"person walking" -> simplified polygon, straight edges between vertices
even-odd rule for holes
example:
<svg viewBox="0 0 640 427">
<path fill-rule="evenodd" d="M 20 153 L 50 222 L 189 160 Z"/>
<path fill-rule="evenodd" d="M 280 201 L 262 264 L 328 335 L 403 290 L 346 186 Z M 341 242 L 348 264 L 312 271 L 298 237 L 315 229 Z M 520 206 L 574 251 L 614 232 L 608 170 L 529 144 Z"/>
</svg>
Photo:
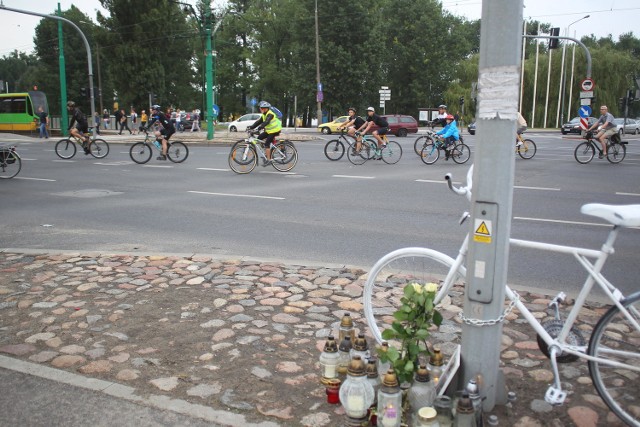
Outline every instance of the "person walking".
<svg viewBox="0 0 640 427">
<path fill-rule="evenodd" d="M 199 111 L 194 109 L 191 115 L 192 124 L 191 131 L 192 132 L 197 131 L 201 131 L 200 126 L 200 113 Z"/>
<path fill-rule="evenodd" d="M 47 129 L 49 125 L 49 120 L 48 113 L 44 111 L 44 107 L 40 106 L 38 108 L 38 113 L 37 113 L 40 120 L 39 129 L 39 134 L 40 134 L 39 138 L 43 138 L 48 139 L 49 135 Z"/>
<path fill-rule="evenodd" d="M 145 109 L 141 110 L 140 121 L 140 130 L 141 130 L 147 127 L 148 117 L 148 116 Z"/>
<path fill-rule="evenodd" d="M 138 120 L 138 116 L 135 110 L 136 109 L 132 107 L 130 112 L 131 124 L 132 124 L 130 132 L 133 134 L 137 134 L 138 132 L 137 122 Z"/>
<path fill-rule="evenodd" d="M 96 135 L 100 135 L 100 130 L 101 118 L 99 114 L 100 113 L 96 111 L 95 113 L 94 111 L 94 123 L 95 125 Z"/>
<path fill-rule="evenodd" d="M 120 112 L 120 120 L 119 118 L 120 124 L 120 129 L 119 134 L 120 136 L 125 128 L 130 132 L 128 133 L 133 134 L 128 126 L 128 118 L 124 109 L 121 109 Z"/>
<path fill-rule="evenodd" d="M 103 123 L 103 127 L 105 130 L 109 128 L 110 116 L 110 115 L 107 109 L 104 109 L 103 112 L 102 117 Z"/>
</svg>

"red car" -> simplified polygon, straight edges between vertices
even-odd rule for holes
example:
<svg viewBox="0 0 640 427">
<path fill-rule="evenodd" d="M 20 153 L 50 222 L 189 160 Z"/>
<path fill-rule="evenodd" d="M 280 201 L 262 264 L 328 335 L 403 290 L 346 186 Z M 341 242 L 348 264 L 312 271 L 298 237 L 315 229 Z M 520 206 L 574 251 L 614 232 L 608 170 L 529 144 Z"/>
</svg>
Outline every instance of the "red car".
<svg viewBox="0 0 640 427">
<path fill-rule="evenodd" d="M 411 116 L 405 115 L 382 115 L 381 117 L 385 118 L 388 121 L 390 133 L 396 136 L 400 137 L 404 137 L 411 133 L 417 133 L 418 129 L 418 124 L 416 120 Z M 374 123 L 371 128 L 370 132 L 379 128 Z"/>
</svg>

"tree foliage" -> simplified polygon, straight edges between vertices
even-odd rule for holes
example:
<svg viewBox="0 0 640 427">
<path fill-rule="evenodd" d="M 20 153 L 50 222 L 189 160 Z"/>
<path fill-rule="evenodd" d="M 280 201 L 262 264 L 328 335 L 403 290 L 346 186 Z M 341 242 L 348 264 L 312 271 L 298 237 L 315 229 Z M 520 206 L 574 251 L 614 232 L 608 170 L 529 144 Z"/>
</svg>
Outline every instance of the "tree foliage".
<svg viewBox="0 0 640 427">
<path fill-rule="evenodd" d="M 333 0 L 229 0 L 213 11 L 213 25 L 221 20 L 222 26 L 213 39 L 215 73 L 215 100 L 221 109 L 223 119 L 252 111 L 251 100 L 267 100 L 281 109 L 290 120 L 294 114 L 304 117 L 307 124 L 316 114 L 317 77 L 315 12 L 317 3 L 320 77 L 323 88 L 323 112 L 330 117 L 342 115 L 350 105 L 362 111 L 369 106 L 378 107 L 380 85 L 391 88 L 391 100 L 386 102 L 386 112 L 417 115 L 419 108 L 446 103 L 455 112 L 460 96 L 465 98 L 465 117 L 468 121 L 474 117 L 475 103 L 473 88 L 478 72 L 480 22 L 462 19 L 446 12 L 438 0 L 372 0 L 351 3 Z M 93 50 L 94 85 L 98 85 L 96 67 L 101 73 L 102 96 L 108 109 L 115 100 L 123 107 L 148 105 L 150 92 L 156 94 L 159 104 L 187 109 L 204 107 L 205 32 L 211 0 L 197 0 L 191 8 L 172 0 L 100 0 L 108 14 L 90 17 L 73 5 L 61 15 L 75 22 L 87 36 Z M 633 79 L 640 67 L 640 40 L 630 32 L 618 38 L 587 36 L 581 39 L 589 48 L 593 61 L 592 76 L 597 83 L 595 103 L 607 103 L 615 115 L 620 115 L 618 100 L 635 84 Z M 43 18 L 36 30 L 34 56 L 15 52 L 0 59 L 0 79 L 8 81 L 12 90 L 25 90 L 36 84 L 47 92 L 54 115 L 60 104 L 58 22 Z M 524 40 L 525 52 L 522 112 L 529 121 L 535 112 L 534 126 L 541 126 L 547 109 L 547 126 L 555 126 L 561 88 L 561 50 L 548 51 L 546 41 Z M 88 109 L 88 100 L 82 98 L 81 89 L 88 86 L 86 55 L 82 41 L 73 28 L 63 24 L 65 64 L 69 97 Z M 576 51 L 573 88 L 565 80 L 564 119 L 571 98 L 571 111 L 577 110 L 579 94 L 578 85 L 586 73 L 584 52 L 579 47 Z M 547 33 L 551 25 L 541 22 L 527 23 L 527 34 Z M 549 55 L 553 55 L 551 64 L 550 96 L 546 97 Z M 570 67 L 573 48 L 568 43 L 564 68 Z M 539 49 L 537 76 L 535 68 L 537 44 Z M 639 113 L 634 103 L 631 111 L 634 116 Z"/>
</svg>

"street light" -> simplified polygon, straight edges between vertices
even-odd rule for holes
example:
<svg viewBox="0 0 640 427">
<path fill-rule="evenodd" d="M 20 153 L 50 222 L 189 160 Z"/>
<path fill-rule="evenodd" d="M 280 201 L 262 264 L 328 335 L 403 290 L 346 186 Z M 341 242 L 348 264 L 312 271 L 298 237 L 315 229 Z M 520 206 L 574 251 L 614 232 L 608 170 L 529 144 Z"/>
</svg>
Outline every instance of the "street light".
<svg viewBox="0 0 640 427">
<path fill-rule="evenodd" d="M 561 121 L 560 125 L 564 124 L 564 107 L 565 103 L 566 83 L 566 68 L 564 68 L 564 61 L 566 46 L 566 44 L 563 44 L 563 57 L 562 64 L 563 62 L 562 73 L 562 98 L 561 117 Z M 575 43 L 573 46 L 572 63 L 571 76 L 570 87 L 569 102 L 567 112 L 567 117 L 570 117 L 571 102 L 573 82 L 573 75 L 575 60 Z M 585 15 L 585 16 L 573 22 L 568 25 L 565 32 L 565 36 L 568 37 L 569 35 L 569 28 L 574 24 L 590 17 L 590 15 Z"/>
</svg>

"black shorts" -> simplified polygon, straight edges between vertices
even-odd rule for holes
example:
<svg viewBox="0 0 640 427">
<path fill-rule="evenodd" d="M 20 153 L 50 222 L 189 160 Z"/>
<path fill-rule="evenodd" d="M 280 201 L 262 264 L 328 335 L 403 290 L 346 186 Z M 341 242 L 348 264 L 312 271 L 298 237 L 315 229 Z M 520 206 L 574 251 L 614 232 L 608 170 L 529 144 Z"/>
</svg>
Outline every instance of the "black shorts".
<svg viewBox="0 0 640 427">
<path fill-rule="evenodd" d="M 175 128 L 173 129 L 164 129 L 164 128 L 160 130 L 160 134 L 164 136 L 164 139 L 169 140 L 169 139 L 175 132 Z"/>
<path fill-rule="evenodd" d="M 279 131 L 275 133 L 269 134 L 263 131 L 259 136 L 258 134 L 258 139 L 263 140 L 264 142 L 264 147 L 269 148 L 272 142 L 274 142 L 276 136 L 280 135 L 280 131 Z"/>
<path fill-rule="evenodd" d="M 75 128 L 79 131 L 83 133 L 88 133 L 88 124 L 86 123 L 80 124 L 82 123 L 76 123 L 75 126 Z"/>
<path fill-rule="evenodd" d="M 388 131 L 388 127 L 382 127 L 378 129 L 376 131 L 378 135 L 386 135 Z"/>
</svg>

